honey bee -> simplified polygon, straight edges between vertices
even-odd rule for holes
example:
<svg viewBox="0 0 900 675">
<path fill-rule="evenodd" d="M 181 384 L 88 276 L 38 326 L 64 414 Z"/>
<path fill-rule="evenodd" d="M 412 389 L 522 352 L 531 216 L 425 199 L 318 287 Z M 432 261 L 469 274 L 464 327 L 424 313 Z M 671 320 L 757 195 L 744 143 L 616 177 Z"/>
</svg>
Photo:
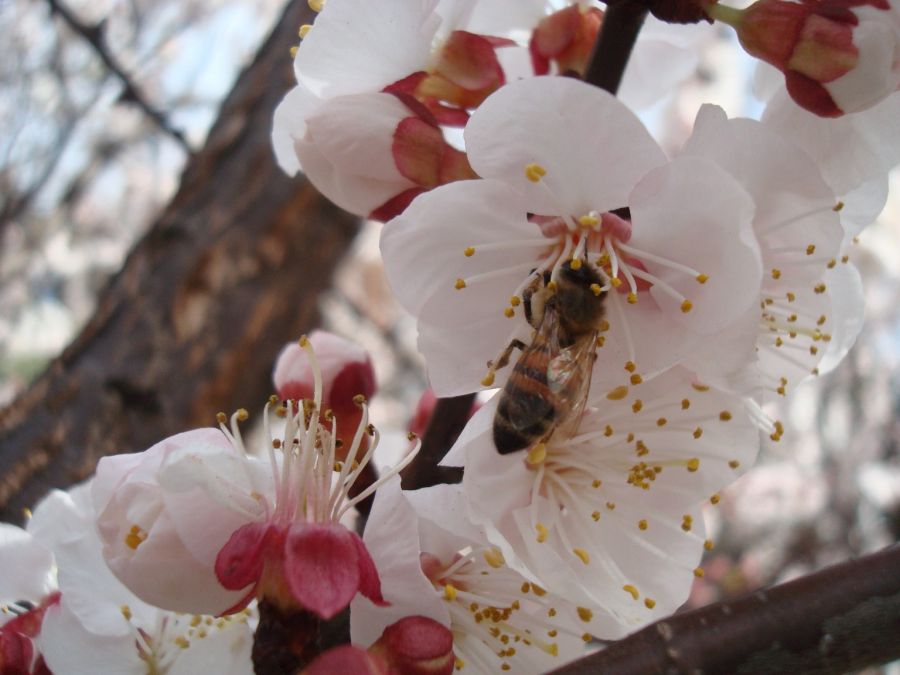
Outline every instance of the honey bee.
<svg viewBox="0 0 900 675">
<path fill-rule="evenodd" d="M 604 292 L 598 292 L 603 282 L 595 270 L 587 264 L 573 266 L 571 260 L 562 266 L 555 282 L 551 282 L 549 273 L 539 277 L 522 293 L 526 319 L 535 330 L 531 343 L 527 345 L 518 340 L 512 341 L 497 361 L 488 364 L 492 372 L 506 365 L 513 349 L 518 348 L 522 351 L 501 393 L 493 423 L 493 439 L 499 454 L 508 454 L 547 440 L 557 428 L 571 420 L 578 421 L 587 399 L 599 330 L 604 314 Z"/>
</svg>

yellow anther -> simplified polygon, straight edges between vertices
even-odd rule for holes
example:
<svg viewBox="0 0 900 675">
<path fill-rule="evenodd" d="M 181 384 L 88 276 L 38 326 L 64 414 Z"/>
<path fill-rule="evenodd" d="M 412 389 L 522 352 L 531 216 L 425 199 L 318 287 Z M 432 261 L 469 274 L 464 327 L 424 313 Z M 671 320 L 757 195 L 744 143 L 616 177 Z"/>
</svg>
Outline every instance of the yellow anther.
<svg viewBox="0 0 900 675">
<path fill-rule="evenodd" d="M 684 514 L 682 522 L 681 527 L 686 533 L 692 529 L 693 522 L 693 518 L 689 514 Z"/>
<path fill-rule="evenodd" d="M 120 612 L 124 618 L 129 622 L 132 617 L 132 612 L 130 606 L 126 604 L 120 605 Z"/>
<path fill-rule="evenodd" d="M 547 540 L 548 532 L 546 526 L 541 523 L 536 523 L 535 530 L 537 534 L 537 538 L 536 538 L 539 543 L 543 543 Z"/>
<path fill-rule="evenodd" d="M 806 250 L 806 254 L 809 255 L 813 255 L 816 249 L 815 245 L 811 244 L 807 246 Z"/>
<path fill-rule="evenodd" d="M 651 598 L 647 598 L 644 600 L 644 604 L 647 609 L 652 609 L 656 606 L 656 601 Z"/>
<path fill-rule="evenodd" d="M 580 619 L 584 622 L 590 622 L 593 618 L 593 613 L 590 609 L 583 607 L 578 607 L 577 612 Z"/>
<path fill-rule="evenodd" d="M 708 280 L 709 276 L 703 273 L 699 274 L 695 277 L 697 281 L 701 284 L 705 284 Z"/>
<path fill-rule="evenodd" d="M 536 163 L 530 163 L 525 166 L 525 175 L 528 180 L 535 183 L 539 182 L 542 177 L 546 175 L 546 170 L 540 165 Z"/>
<path fill-rule="evenodd" d="M 796 299 L 796 295 L 792 292 L 787 292 L 786 295 L 788 301 L 793 303 Z"/>
<path fill-rule="evenodd" d="M 641 399 L 637 399 L 633 402 L 632 407 L 632 409 L 634 413 L 639 413 L 643 406 L 643 403 Z"/>
<path fill-rule="evenodd" d="M 298 345 L 302 348 L 308 348 L 310 345 L 309 339 L 306 335 L 302 335 L 299 339 L 298 341 Z"/>
<path fill-rule="evenodd" d="M 714 542 L 710 539 L 708 539 L 704 541 L 704 549 L 707 551 L 712 551 L 714 547 Z"/>
<path fill-rule="evenodd" d="M 686 398 L 681 400 L 681 407 L 684 411 L 690 407 L 690 400 Z"/>
<path fill-rule="evenodd" d="M 190 642 L 183 636 L 178 636 L 173 641 L 178 647 L 182 649 L 186 649 L 190 647 Z"/>
<path fill-rule="evenodd" d="M 664 417 L 659 417 L 661 418 L 658 418 L 656 423 L 658 427 L 661 427 L 666 425 L 668 420 Z"/>
<path fill-rule="evenodd" d="M 827 316 L 825 315 L 820 315 L 820 316 L 817 320 L 817 325 L 820 326 L 827 322 Z"/>
<path fill-rule="evenodd" d="M 741 463 L 737 460 L 729 460 L 728 464 L 730 468 L 735 469 L 739 468 L 740 464 Z"/>
<path fill-rule="evenodd" d="M 821 294 L 825 292 L 827 288 L 825 283 L 819 283 L 813 289 L 816 294 Z"/>
<path fill-rule="evenodd" d="M 698 439 L 702 436 L 703 432 L 703 431 L 701 427 L 697 427 L 693 432 L 693 438 Z"/>
<path fill-rule="evenodd" d="M 781 273 L 780 269 L 774 267 L 771 271 L 771 275 L 773 279 L 777 280 L 781 278 Z"/>
<path fill-rule="evenodd" d="M 575 547 L 572 552 L 586 565 L 588 565 L 590 561 L 590 557 L 587 551 L 582 548 Z"/>
<path fill-rule="evenodd" d="M 642 519 L 638 521 L 638 526 L 640 530 L 645 531 L 648 529 L 648 522 L 646 519 Z"/>
<path fill-rule="evenodd" d="M 547 455 L 546 445 L 543 443 L 538 443 L 528 452 L 526 460 L 528 464 L 535 466 L 544 462 Z"/>
<path fill-rule="evenodd" d="M 482 386 L 489 387 L 494 384 L 495 376 L 493 372 L 489 372 L 481 381 Z"/>
<path fill-rule="evenodd" d="M 450 601 L 456 600 L 457 595 L 457 589 L 453 585 L 448 583 L 444 587 L 444 598 Z"/>
<path fill-rule="evenodd" d="M 602 348 L 604 346 L 605 342 L 605 337 L 603 336 L 598 336 L 596 342 L 596 344 L 598 348 Z"/>
<path fill-rule="evenodd" d="M 625 363 L 624 368 L 627 371 L 631 373 L 635 372 L 636 368 L 636 364 L 630 360 Z"/>
<path fill-rule="evenodd" d="M 627 396 L 628 392 L 628 386 L 623 385 L 610 390 L 607 394 L 607 399 L 612 400 L 622 400 Z"/>
<path fill-rule="evenodd" d="M 700 465 L 700 460 L 697 458 L 692 458 L 687 461 L 686 467 L 689 472 L 695 472 L 699 469 Z"/>
<path fill-rule="evenodd" d="M 831 259 L 830 259 L 826 266 L 828 269 L 832 269 L 836 266 L 837 262 L 837 260 L 833 258 Z"/>
<path fill-rule="evenodd" d="M 720 412 L 719 417 L 720 421 L 729 421 L 732 419 L 732 415 L 729 411 L 725 410 Z"/>
<path fill-rule="evenodd" d="M 633 585 L 627 584 L 623 586 L 623 590 L 630 594 L 634 600 L 638 600 L 640 596 L 638 589 Z"/>
<path fill-rule="evenodd" d="M 466 288 L 466 284 L 465 280 L 461 278 L 457 278 L 454 285 L 455 289 L 459 290 L 465 288 Z"/>
<path fill-rule="evenodd" d="M 642 383 L 643 382 L 642 378 L 640 374 L 632 374 L 630 377 L 630 381 L 632 385 L 637 385 Z"/>
<path fill-rule="evenodd" d="M 836 212 L 837 212 L 841 211 L 844 207 L 845 206 L 844 202 L 840 201 L 839 200 L 835 206 L 834 206 L 832 210 Z"/>
<path fill-rule="evenodd" d="M 598 257 L 596 261 L 596 265 L 600 267 L 606 266 L 610 261 L 608 253 L 604 251 Z"/>
<path fill-rule="evenodd" d="M 483 556 L 488 565 L 496 569 L 505 565 L 505 559 L 501 551 L 495 547 L 484 551 Z"/>
<path fill-rule="evenodd" d="M 603 482 L 599 479 L 593 479 L 591 484 L 594 489 L 601 487 L 602 483 Z"/>
<path fill-rule="evenodd" d="M 683 313 L 687 313 L 690 312 L 693 306 L 691 302 L 689 300 L 685 300 L 681 303 L 680 308 Z"/>
<path fill-rule="evenodd" d="M 289 48 L 289 54 L 292 58 L 296 58 L 296 56 L 299 50 L 299 47 L 295 45 Z M 301 35 L 302 39 L 303 35 Z"/>
<path fill-rule="evenodd" d="M 706 385 L 699 383 L 692 383 L 692 388 L 699 392 L 705 392 L 709 391 L 710 387 Z"/>
<path fill-rule="evenodd" d="M 600 285 L 595 283 L 590 285 L 590 289 L 595 296 L 600 296 L 602 289 Z"/>
<path fill-rule="evenodd" d="M 847 255 L 843 255 L 841 258 L 841 262 L 844 264 L 848 263 L 849 260 L 849 256 Z"/>
<path fill-rule="evenodd" d="M 607 509 L 611 511 L 615 510 L 616 506 L 617 505 L 613 502 L 606 502 L 605 506 L 606 506 Z"/>
<path fill-rule="evenodd" d="M 577 258 L 572 258 L 571 263 L 570 261 L 570 266 L 572 270 L 577 270 L 581 269 L 583 263 L 582 263 L 581 259 Z"/>
<path fill-rule="evenodd" d="M 636 304 L 638 300 L 637 296 L 634 292 L 630 292 L 626 297 L 627 302 L 630 304 Z"/>
<path fill-rule="evenodd" d="M 508 307 L 504 309 L 504 315 L 508 318 L 512 318 L 515 316 L 515 312 L 513 308 L 512 307 Z"/>
<path fill-rule="evenodd" d="M 601 514 L 600 512 L 596 510 L 592 512 L 591 516 L 594 521 L 599 521 Z"/>
<path fill-rule="evenodd" d="M 693 570 L 694 576 L 698 578 L 702 578 L 704 576 L 705 572 L 703 568 L 702 567 L 698 567 Z"/>
<path fill-rule="evenodd" d="M 554 292 L 555 293 L 558 288 L 558 286 L 556 282 L 551 280 L 547 285 L 546 287 L 550 292 Z"/>
<path fill-rule="evenodd" d="M 613 288 L 619 288 L 622 284 L 623 283 L 621 279 L 617 277 L 610 279 L 610 284 L 611 284 Z"/>
<path fill-rule="evenodd" d="M 519 297 L 517 296 L 511 296 L 510 301 L 510 305 L 514 307 L 516 307 L 520 305 L 521 301 Z"/>
<path fill-rule="evenodd" d="M 464 249 L 464 254 L 466 257 L 470 257 L 474 255 L 476 250 L 475 248 L 470 246 Z"/>
<path fill-rule="evenodd" d="M 137 525 L 132 525 L 128 533 L 126 534 L 124 542 L 127 547 L 135 551 L 147 538 L 148 534 L 144 529 Z"/>
<path fill-rule="evenodd" d="M 716 505 L 721 501 L 721 497 L 718 493 L 711 495 L 710 500 L 711 504 Z"/>
<path fill-rule="evenodd" d="M 595 215 L 591 214 L 584 214 L 578 218 L 579 224 L 584 227 L 593 227 L 599 224 L 600 222 L 599 218 Z"/>
<path fill-rule="evenodd" d="M 325 5 L 325 0 L 308 0 L 308 4 L 310 8 L 315 12 L 321 12 Z"/>
<path fill-rule="evenodd" d="M 613 435 L 614 431 L 612 427 L 610 425 L 606 425 L 604 431 L 604 436 L 608 437 Z"/>
</svg>

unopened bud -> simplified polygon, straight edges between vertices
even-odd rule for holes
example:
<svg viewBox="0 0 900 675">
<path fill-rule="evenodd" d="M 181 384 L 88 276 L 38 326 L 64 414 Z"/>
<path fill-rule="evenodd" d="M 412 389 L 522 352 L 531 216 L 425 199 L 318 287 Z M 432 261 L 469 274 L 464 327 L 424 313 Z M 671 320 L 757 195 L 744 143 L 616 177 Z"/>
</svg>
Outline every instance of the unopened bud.
<svg viewBox="0 0 900 675">
<path fill-rule="evenodd" d="M 455 660 L 452 633 L 448 628 L 434 620 L 423 616 L 412 616 L 402 619 L 386 628 L 377 642 L 372 645 L 369 651 L 383 657 L 394 671 L 401 675 L 450 675 L 453 671 Z"/>
</svg>

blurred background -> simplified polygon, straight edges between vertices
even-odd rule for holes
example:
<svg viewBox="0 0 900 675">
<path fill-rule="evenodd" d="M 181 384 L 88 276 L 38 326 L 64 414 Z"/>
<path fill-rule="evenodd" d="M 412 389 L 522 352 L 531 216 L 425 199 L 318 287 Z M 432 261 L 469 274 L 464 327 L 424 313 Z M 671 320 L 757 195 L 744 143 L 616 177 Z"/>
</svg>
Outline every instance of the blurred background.
<svg viewBox="0 0 900 675">
<path fill-rule="evenodd" d="M 202 149 L 221 103 L 286 6 L 285 0 L 49 0 L 0 0 L 0 32 L 7 46 L 0 67 L 0 405 L 11 404 L 66 347 L 95 312 L 102 290 L 175 192 L 187 160 Z M 900 369 L 900 275 L 900 174 L 894 173 L 890 200 L 878 223 L 866 230 L 850 255 L 862 273 L 866 290 L 866 325 L 855 347 L 837 370 L 802 386 L 780 414 L 787 430 L 781 443 L 766 443 L 756 468 L 723 493 L 721 503 L 707 515 L 715 547 L 704 563 L 708 574 L 696 584 L 689 605 L 698 606 L 787 579 L 896 541 L 900 532 Z M 358 340 L 371 351 L 381 387 L 372 412 L 377 424 L 399 439 L 426 384 L 422 361 L 415 350 L 415 325 L 394 303 L 380 266 L 377 223 L 366 223 L 344 253 L 329 290 L 317 298 L 323 327 Z M 729 32 L 705 27 L 692 40 L 698 65 L 683 85 L 642 114 L 665 147 L 676 149 L 689 131 L 698 106 L 705 101 L 720 103 L 732 115 L 758 115 L 761 106 L 751 93 L 753 64 L 737 49 Z M 271 356 L 261 355 L 244 366 L 263 374 L 271 370 Z M 289 46 L 282 46 L 286 68 L 290 65 Z M 287 334 L 275 337 L 286 343 L 298 336 Z"/>
</svg>

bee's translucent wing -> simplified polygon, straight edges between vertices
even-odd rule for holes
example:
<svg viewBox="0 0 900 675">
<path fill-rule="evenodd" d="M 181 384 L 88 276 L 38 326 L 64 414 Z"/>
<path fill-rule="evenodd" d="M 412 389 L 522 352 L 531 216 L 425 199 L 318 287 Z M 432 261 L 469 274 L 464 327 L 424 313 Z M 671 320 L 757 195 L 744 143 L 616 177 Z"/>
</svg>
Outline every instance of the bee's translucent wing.
<svg viewBox="0 0 900 675">
<path fill-rule="evenodd" d="M 593 333 L 578 340 L 570 346 L 558 349 L 548 366 L 547 379 L 549 387 L 555 396 L 559 419 L 558 425 L 566 427 L 567 433 L 574 434 L 577 430 L 588 398 L 596 347 L 597 334 Z"/>
</svg>

